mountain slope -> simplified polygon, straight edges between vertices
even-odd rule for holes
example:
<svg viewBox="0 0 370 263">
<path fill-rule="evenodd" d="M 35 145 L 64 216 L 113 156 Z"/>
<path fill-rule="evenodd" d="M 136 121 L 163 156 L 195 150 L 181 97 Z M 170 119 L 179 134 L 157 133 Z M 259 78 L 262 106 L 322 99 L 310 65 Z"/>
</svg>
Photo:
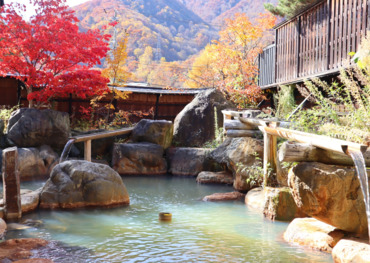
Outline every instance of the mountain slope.
<svg viewBox="0 0 370 263">
<path fill-rule="evenodd" d="M 92 0 L 74 8 L 76 14 L 80 21 L 80 27 L 84 29 L 93 28 L 100 28 L 116 18 L 119 23 L 116 27 L 118 31 L 118 37 L 124 37 L 126 32 L 129 34 L 128 51 L 132 59 L 138 59 L 143 52 L 146 46 L 150 46 L 155 49 L 160 46 L 161 54 L 165 57 L 167 61 L 183 60 L 197 53 L 212 39 L 217 38 L 217 31 L 208 25 L 208 24 L 178 1 L 173 0 Z M 112 35 L 113 30 L 109 31 Z"/>
</svg>

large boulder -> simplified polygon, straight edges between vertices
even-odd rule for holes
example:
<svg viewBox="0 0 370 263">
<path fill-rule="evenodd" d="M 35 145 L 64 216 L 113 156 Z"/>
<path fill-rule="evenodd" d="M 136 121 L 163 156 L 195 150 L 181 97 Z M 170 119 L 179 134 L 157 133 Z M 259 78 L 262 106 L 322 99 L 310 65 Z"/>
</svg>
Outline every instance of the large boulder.
<svg viewBox="0 0 370 263">
<path fill-rule="evenodd" d="M 332 249 L 345 234 L 343 231 L 339 230 L 334 227 L 323 222 L 317 220 L 313 218 L 297 218 L 292 221 L 289 225 L 287 229 L 284 234 L 284 240 L 288 242 L 293 244 L 305 246 L 314 249 L 330 253 Z"/>
<path fill-rule="evenodd" d="M 305 215 L 296 205 L 290 190 L 289 188 L 276 188 L 266 187 L 264 191 L 266 192 L 264 193 L 265 201 L 263 215 L 271 220 L 290 221 L 297 217 L 304 217 Z"/>
<path fill-rule="evenodd" d="M 252 188 L 250 187 L 258 186 L 259 181 L 255 174 L 250 173 L 248 169 L 250 167 L 261 167 L 263 154 L 263 141 L 256 139 L 247 137 L 245 138 L 228 138 L 216 149 L 210 153 L 209 157 L 213 160 L 218 163 L 223 164 L 233 173 L 235 179 L 234 182 L 234 188 L 239 191 L 246 192 Z M 247 182 L 248 178 L 253 179 L 250 181 L 254 181 L 257 183 L 254 185 Z"/>
<path fill-rule="evenodd" d="M 341 239 L 336 245 L 332 251 L 332 256 L 335 263 L 370 263 L 370 245 L 365 243 L 367 241 L 362 242 L 359 240 Z"/>
<path fill-rule="evenodd" d="M 137 124 L 132 132 L 131 137 L 132 142 L 148 142 L 160 145 L 165 149 L 171 146 L 173 135 L 173 125 L 171 121 L 161 120 L 153 120 L 143 119 Z"/>
<path fill-rule="evenodd" d="M 129 205 L 129 196 L 125 186 L 119 174 L 106 165 L 93 163 L 85 161 L 66 161 L 55 166 L 48 180 L 41 191 L 40 198 L 40 208 L 55 209 L 63 208 L 64 209 L 71 209 L 83 207 L 101 207 L 123 205 Z"/>
<path fill-rule="evenodd" d="M 200 93 L 176 116 L 174 123 L 174 136 L 173 141 L 176 146 L 189 147 L 201 147 L 208 141 L 214 139 L 215 131 L 215 107 L 217 112 L 217 119 L 218 127 L 223 127 L 223 116 L 221 110 L 228 109 L 235 109 L 235 105 L 226 99 L 222 93 L 217 90 L 211 89 Z"/>
<path fill-rule="evenodd" d="M 48 145 L 54 148 L 62 149 L 68 140 L 70 133 L 70 122 L 68 113 L 49 110 L 28 109 L 22 108 L 12 113 L 8 123 L 7 132 L 7 140 L 13 145 L 20 147 L 38 147 L 44 145 Z"/>
<path fill-rule="evenodd" d="M 167 173 L 167 163 L 164 157 L 164 149 L 159 145 L 151 143 L 128 143 L 122 144 L 116 143 L 114 147 L 112 159 L 112 168 L 122 175 L 158 175 Z"/>
<path fill-rule="evenodd" d="M 289 187 L 292 188 L 293 197 L 298 207 L 306 214 L 331 225 L 348 232 L 352 232 L 361 235 L 367 234 L 367 220 L 364 203 L 359 181 L 354 168 L 345 167 L 312 162 L 309 163 L 305 162 L 297 165 L 289 171 Z"/>
<path fill-rule="evenodd" d="M 168 162 L 169 173 L 174 175 L 187 176 L 197 176 L 201 172 L 206 169 L 206 165 L 207 155 L 210 151 L 209 149 L 205 148 L 170 148 L 166 151 L 166 155 Z"/>
<path fill-rule="evenodd" d="M 50 146 L 45 145 L 38 148 L 18 148 L 19 171 L 21 180 L 25 181 L 43 178 L 48 178 L 52 169 L 57 163 L 60 157 L 52 150 Z"/>
<path fill-rule="evenodd" d="M 264 210 L 265 204 L 265 193 L 263 188 L 262 187 L 259 187 L 249 190 L 245 197 L 245 204 L 249 207 L 253 209 L 255 209 L 262 212 Z"/>
<path fill-rule="evenodd" d="M 199 183 L 204 184 L 223 184 L 232 185 L 234 180 L 233 176 L 230 172 L 226 171 L 217 172 L 203 171 L 202 172 L 198 174 L 196 181 Z"/>
</svg>

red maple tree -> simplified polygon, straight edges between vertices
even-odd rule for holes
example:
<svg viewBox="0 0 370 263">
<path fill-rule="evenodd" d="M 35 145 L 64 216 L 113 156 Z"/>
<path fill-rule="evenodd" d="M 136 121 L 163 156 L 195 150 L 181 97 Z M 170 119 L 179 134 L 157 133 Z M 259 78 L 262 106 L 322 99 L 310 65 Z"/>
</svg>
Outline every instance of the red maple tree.
<svg viewBox="0 0 370 263">
<path fill-rule="evenodd" d="M 24 83 L 27 90 L 27 97 L 30 107 L 41 106 L 56 97 L 65 97 L 72 93 L 81 98 L 95 95 L 99 95 L 108 90 L 107 84 L 110 80 L 101 76 L 101 72 L 96 69 L 92 69 L 95 65 L 100 64 L 100 60 L 105 57 L 108 50 L 108 40 L 110 36 L 102 34 L 97 30 L 90 30 L 86 32 L 80 32 L 77 24 L 78 20 L 75 16 L 73 11 L 69 9 L 64 0 L 30 0 L 36 8 L 36 14 L 27 21 L 21 16 L 27 11 L 24 5 L 12 3 L 4 5 L 0 10 L 0 67 L 0 76 L 12 76 Z"/>
</svg>

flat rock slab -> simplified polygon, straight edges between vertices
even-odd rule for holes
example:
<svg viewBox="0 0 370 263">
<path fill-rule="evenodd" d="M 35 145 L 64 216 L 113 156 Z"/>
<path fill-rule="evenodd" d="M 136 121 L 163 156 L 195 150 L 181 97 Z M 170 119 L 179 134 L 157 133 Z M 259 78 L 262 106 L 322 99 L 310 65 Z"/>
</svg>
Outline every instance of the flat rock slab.
<svg viewBox="0 0 370 263">
<path fill-rule="evenodd" d="M 221 201 L 235 201 L 240 200 L 240 201 L 244 200 L 245 196 L 245 194 L 238 192 L 230 192 L 228 193 L 217 193 L 207 196 L 206 196 L 201 200 L 206 201 L 212 202 Z"/>
<path fill-rule="evenodd" d="M 32 238 L 27 238 L 23 239 L 13 239 L 5 241 L 0 244 L 0 262 L 13 262 L 13 261 L 29 259 L 33 255 L 32 250 L 42 247 L 46 246 L 48 243 L 48 241 L 42 239 Z M 45 261 L 48 262 L 53 262 L 51 261 Z"/>
<path fill-rule="evenodd" d="M 225 171 L 219 172 L 214 172 L 204 171 L 200 173 L 199 173 L 196 180 L 198 183 L 205 184 L 223 184 L 232 185 L 234 181 L 233 175 L 229 172 Z"/>
<path fill-rule="evenodd" d="M 291 243 L 308 247 L 313 249 L 318 250 L 325 252 L 331 253 L 332 249 L 345 234 L 343 231 L 339 230 L 332 226 L 320 221 L 313 218 L 297 218 L 292 221 L 289 225 L 284 235 L 284 240 Z"/>
<path fill-rule="evenodd" d="M 368 244 L 368 240 L 362 240 L 364 241 L 352 239 L 351 240 L 347 239 L 341 239 L 338 243 L 334 248 L 332 252 L 332 256 L 335 263 L 370 263 L 370 245 Z"/>
</svg>

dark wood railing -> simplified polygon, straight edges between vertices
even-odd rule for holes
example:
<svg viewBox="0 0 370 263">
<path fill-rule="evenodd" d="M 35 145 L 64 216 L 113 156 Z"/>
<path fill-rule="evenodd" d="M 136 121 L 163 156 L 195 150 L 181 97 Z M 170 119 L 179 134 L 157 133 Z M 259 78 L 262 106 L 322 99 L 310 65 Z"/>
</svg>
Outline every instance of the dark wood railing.
<svg viewBox="0 0 370 263">
<path fill-rule="evenodd" d="M 370 0 L 326 0 L 318 4 L 288 21 L 284 22 L 275 28 L 276 33 L 275 46 L 269 46 L 260 56 L 259 64 L 260 68 L 260 74 L 259 83 L 262 88 L 282 84 L 287 84 L 297 82 L 305 78 L 325 75 L 338 72 L 340 68 L 349 66 L 351 63 L 349 53 L 357 51 L 362 37 L 366 35 L 366 31 L 370 28 L 369 18 L 370 12 Z M 271 53 L 270 49 L 276 49 L 275 67 L 266 64 L 266 60 L 260 58 L 268 56 L 267 52 Z M 265 72 L 267 68 L 270 72 Z"/>
<path fill-rule="evenodd" d="M 260 54 L 259 59 L 259 77 L 260 75 L 259 82 L 259 86 L 264 86 L 272 84 L 275 82 L 275 69 L 274 71 L 275 65 L 275 59 L 276 53 L 275 45 L 273 44 L 263 49 L 265 50 Z"/>
</svg>

